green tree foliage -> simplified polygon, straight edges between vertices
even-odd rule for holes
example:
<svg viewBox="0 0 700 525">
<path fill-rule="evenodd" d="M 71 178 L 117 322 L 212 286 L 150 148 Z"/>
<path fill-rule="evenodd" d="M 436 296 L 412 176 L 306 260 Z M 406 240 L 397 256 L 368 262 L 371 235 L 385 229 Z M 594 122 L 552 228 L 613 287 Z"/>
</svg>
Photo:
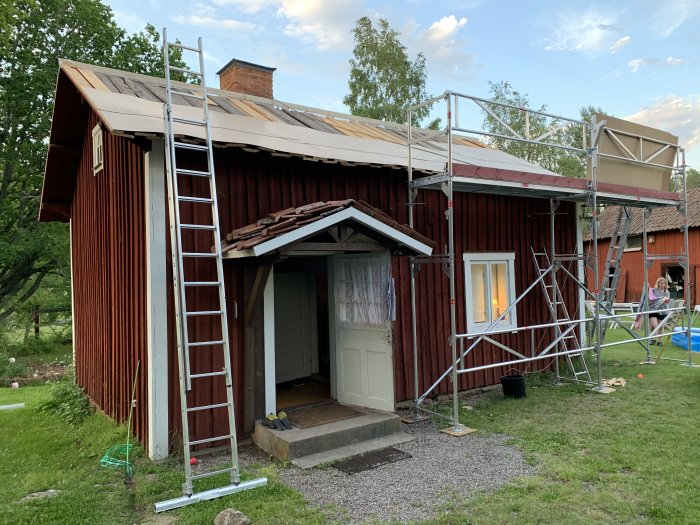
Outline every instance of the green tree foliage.
<svg viewBox="0 0 700 525">
<path fill-rule="evenodd" d="M 58 297 L 68 297 L 70 272 L 69 267 L 68 230 L 65 224 L 41 224 L 37 222 L 38 210 L 59 58 L 65 58 L 102 65 L 128 68 L 144 73 L 162 74 L 163 68 L 157 33 L 151 25 L 143 32 L 130 36 L 115 24 L 111 10 L 98 0 L 20 0 L 0 3 L 0 322 L 6 319 L 45 284 L 50 285 Z M 180 57 L 176 54 L 174 61 L 181 65 Z"/>
<path fill-rule="evenodd" d="M 686 185 L 687 189 L 700 188 L 700 171 L 693 168 L 687 168 L 686 173 Z M 670 191 L 682 191 L 682 181 L 677 177 L 672 177 L 670 183 Z"/>
<path fill-rule="evenodd" d="M 514 106 L 516 108 L 508 108 L 500 106 L 488 106 L 492 111 L 513 130 L 526 137 L 535 138 L 562 124 L 560 121 L 543 116 L 530 114 L 517 108 L 530 108 L 529 96 L 513 89 L 509 81 L 490 82 L 490 94 L 493 101 Z M 586 155 L 553 147 L 521 142 L 499 137 L 489 137 L 490 144 L 496 148 L 560 174 L 571 177 L 585 177 L 585 169 Z M 552 143 L 578 148 L 584 148 L 584 131 L 582 126 L 570 126 L 550 136 L 546 140 Z M 491 133 L 503 135 L 511 135 L 510 131 L 497 119 L 485 112 L 484 116 L 483 129 Z M 588 106 L 581 108 L 579 120 L 589 123 L 594 113 L 603 112 L 599 108 Z M 547 112 L 546 105 L 541 105 L 536 111 Z"/>
<path fill-rule="evenodd" d="M 410 60 L 405 46 L 398 39 L 400 33 L 390 28 L 386 19 L 380 18 L 375 28 L 368 16 L 358 19 L 352 31 L 355 44 L 353 51 L 354 58 L 349 61 L 351 68 L 349 83 L 350 93 L 344 97 L 343 102 L 349 107 L 352 114 L 371 118 L 405 124 L 407 106 L 418 103 L 430 97 L 426 92 L 425 87 L 427 77 L 425 56 L 420 52 L 414 61 Z M 429 114 L 430 108 L 424 107 L 413 113 L 413 124 L 418 125 Z M 435 127 L 440 124 L 438 120 L 428 127 Z"/>
</svg>

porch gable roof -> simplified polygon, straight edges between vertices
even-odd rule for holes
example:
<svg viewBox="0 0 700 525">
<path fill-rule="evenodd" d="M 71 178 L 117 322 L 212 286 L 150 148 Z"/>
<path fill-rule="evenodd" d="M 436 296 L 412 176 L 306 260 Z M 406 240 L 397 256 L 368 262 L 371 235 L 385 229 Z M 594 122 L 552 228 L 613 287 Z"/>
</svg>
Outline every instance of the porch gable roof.
<svg viewBox="0 0 700 525">
<path fill-rule="evenodd" d="M 228 234 L 222 250 L 225 258 L 256 257 L 273 253 L 286 248 L 292 248 L 303 241 L 342 224 L 352 225 L 367 236 L 372 237 L 381 245 L 387 245 L 402 253 L 413 255 L 430 255 L 435 247 L 435 243 L 409 227 L 398 223 L 379 210 L 364 203 L 350 199 L 341 201 L 318 202 L 295 208 L 289 208 L 273 213 L 255 223 L 235 230 Z M 332 233 L 335 242 L 323 243 L 316 243 L 316 247 L 340 251 L 352 245 L 349 239 L 345 240 Z M 366 244 L 360 243 L 356 247 L 362 251 Z"/>
</svg>

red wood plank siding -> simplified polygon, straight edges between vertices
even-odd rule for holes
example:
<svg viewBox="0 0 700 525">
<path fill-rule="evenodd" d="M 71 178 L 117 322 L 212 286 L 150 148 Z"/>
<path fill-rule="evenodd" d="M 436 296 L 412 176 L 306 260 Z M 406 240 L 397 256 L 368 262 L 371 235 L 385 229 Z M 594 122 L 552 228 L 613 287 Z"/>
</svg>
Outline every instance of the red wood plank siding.
<svg viewBox="0 0 700 525">
<path fill-rule="evenodd" d="M 643 255 L 641 250 L 624 252 L 621 262 L 621 268 L 626 277 L 624 288 L 620 288 L 616 296 L 618 302 L 634 302 L 639 301 L 644 281 L 644 274 Z M 647 234 L 655 241 L 648 244 L 647 248 L 650 255 L 659 254 L 681 254 L 684 250 L 684 244 L 683 233 L 679 231 L 662 231 Z M 689 230 L 690 276 L 690 288 L 691 306 L 700 303 L 696 283 L 696 270 L 700 264 L 700 229 L 694 228 Z M 662 276 L 662 266 L 674 266 L 679 263 L 668 261 L 653 261 L 648 273 L 649 282 L 653 285 L 657 278 Z M 602 276 L 604 271 L 604 265 L 610 242 L 609 238 L 598 241 L 598 251 L 600 266 L 599 275 Z M 592 272 L 587 272 L 588 284 L 596 280 L 591 280 Z M 587 243 L 588 249 L 592 251 L 592 243 Z M 593 290 L 593 286 L 589 284 L 589 289 Z"/>
<path fill-rule="evenodd" d="M 311 162 L 296 158 L 281 158 L 262 153 L 247 153 L 237 149 L 216 150 L 216 168 L 221 227 L 224 232 L 253 222 L 271 212 L 320 200 L 352 198 L 366 201 L 402 223 L 408 223 L 406 177 L 404 171 Z M 461 253 L 469 251 L 492 252 L 515 252 L 515 275 L 517 294 L 523 291 L 537 276 L 530 257 L 530 246 L 539 250 L 549 247 L 549 201 L 462 193 L 455 197 L 456 225 L 455 229 L 457 292 L 457 314 L 459 331 L 465 331 L 464 272 Z M 451 363 L 450 350 L 447 343 L 450 331 L 448 291 L 449 283 L 440 265 L 425 265 L 417 276 L 421 394 Z M 408 257 L 394 257 L 392 266 L 397 285 L 397 319 L 394 329 L 394 359 L 395 393 L 397 401 L 413 398 L 413 374 L 410 332 L 410 290 Z M 232 359 L 236 388 L 238 429 L 241 428 L 243 349 L 244 331 L 242 313 L 245 308 L 242 263 L 225 262 Z M 437 191 L 421 191 L 416 209 L 416 230 L 437 241 L 441 253 L 448 242 L 444 214 L 447 204 L 445 196 Z M 575 253 L 575 218 L 573 205 L 564 203 L 557 212 L 557 245 L 560 252 Z M 547 322 L 549 313 L 538 288 L 519 304 L 517 313 L 519 326 Z M 175 339 L 173 335 L 170 340 L 171 423 L 176 427 L 180 426 Z M 506 369 L 500 368 L 461 376 L 460 388 L 465 389 L 497 383 Z M 203 411 L 197 416 L 195 438 L 225 431 L 224 419 L 212 423 Z M 506 352 L 487 344 L 485 349 L 468 357 L 468 364 L 475 365 L 505 359 Z M 530 349 L 530 334 L 501 336 L 501 341 L 521 349 Z M 197 338 L 207 337 L 216 328 L 207 320 L 198 320 L 193 328 Z M 575 312 L 575 285 L 561 277 L 570 311 Z M 207 386 L 199 390 L 198 404 L 213 402 L 213 380 Z M 209 355 L 197 353 L 202 369 L 218 365 L 211 362 Z M 197 290 L 199 307 L 204 308 L 208 301 L 206 289 Z M 190 158 L 182 158 L 181 167 L 202 168 Z M 535 370 L 550 366 L 550 361 L 532 363 L 526 370 Z M 540 333 L 536 339 L 540 347 L 551 340 L 550 335 Z M 444 380 L 435 393 L 449 392 L 449 382 Z M 233 319 L 234 302 L 238 303 L 239 319 Z M 191 211 L 183 213 L 183 221 L 192 219 Z M 171 305 L 169 316 L 172 326 L 173 310 Z"/>
<path fill-rule="evenodd" d="M 77 381 L 99 408 L 118 421 L 126 421 L 129 414 L 131 392 L 137 361 L 141 363 L 136 392 L 137 401 L 132 422 L 133 432 L 144 444 L 147 436 L 146 339 L 145 222 L 144 215 L 144 150 L 132 141 L 104 133 L 104 169 L 95 176 L 92 171 L 92 142 L 91 131 L 98 121 L 92 113 L 88 119 L 71 212 L 74 291 L 76 362 Z"/>
</svg>

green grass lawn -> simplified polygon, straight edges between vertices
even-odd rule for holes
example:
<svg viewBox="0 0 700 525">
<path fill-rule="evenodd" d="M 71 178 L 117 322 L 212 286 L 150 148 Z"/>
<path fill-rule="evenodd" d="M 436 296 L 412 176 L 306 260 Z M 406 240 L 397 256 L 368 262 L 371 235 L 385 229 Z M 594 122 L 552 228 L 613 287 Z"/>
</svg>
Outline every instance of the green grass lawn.
<svg viewBox="0 0 700 525">
<path fill-rule="evenodd" d="M 506 401 L 496 390 L 479 398 L 474 410 L 464 411 L 462 422 L 482 432 L 507 433 L 537 471 L 534 477 L 517 480 L 497 491 L 450 502 L 448 514 L 429 523 L 452 524 L 536 523 L 551 524 L 627 523 L 700 524 L 700 417 L 700 371 L 666 361 L 654 366 L 637 365 L 645 355 L 639 346 L 627 345 L 621 348 L 604 350 L 604 377 L 626 377 L 628 386 L 608 395 L 594 393 L 577 386 L 552 387 L 546 377 L 532 376 L 528 383 L 528 398 Z M 124 441 L 124 430 L 100 414 L 92 415 L 82 427 L 74 428 L 49 415 L 33 412 L 33 407 L 48 395 L 47 386 L 0 390 L 0 404 L 27 402 L 27 409 L 0 413 L 0 475 L 4 485 L 0 495 L 0 523 L 128 524 L 141 522 L 160 523 L 210 524 L 221 509 L 234 506 L 247 514 L 253 523 L 325 524 L 322 512 L 308 508 L 299 494 L 278 481 L 277 471 L 286 467 L 280 464 L 255 466 L 244 472 L 244 478 L 266 475 L 271 480 L 269 486 L 165 513 L 174 521 L 156 521 L 151 509 L 154 502 L 179 496 L 182 476 L 176 464 L 154 465 L 142 457 L 137 460 L 134 485 L 126 488 L 122 473 L 100 468 L 97 463 L 107 447 Z M 52 488 L 63 491 L 53 498 L 24 503 L 19 501 L 24 495 Z M 688 354 L 666 347 L 665 356 L 683 358 Z"/>
</svg>

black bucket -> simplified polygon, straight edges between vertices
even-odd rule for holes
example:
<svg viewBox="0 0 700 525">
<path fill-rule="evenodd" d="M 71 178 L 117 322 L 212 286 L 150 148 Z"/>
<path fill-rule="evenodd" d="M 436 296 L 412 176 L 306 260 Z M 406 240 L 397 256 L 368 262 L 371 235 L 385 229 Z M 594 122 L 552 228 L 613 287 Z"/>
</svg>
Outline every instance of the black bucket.
<svg viewBox="0 0 700 525">
<path fill-rule="evenodd" d="M 523 398 L 526 396 L 525 377 L 519 373 L 517 374 L 500 376 L 500 379 L 502 386 L 504 397 L 511 398 Z"/>
</svg>

